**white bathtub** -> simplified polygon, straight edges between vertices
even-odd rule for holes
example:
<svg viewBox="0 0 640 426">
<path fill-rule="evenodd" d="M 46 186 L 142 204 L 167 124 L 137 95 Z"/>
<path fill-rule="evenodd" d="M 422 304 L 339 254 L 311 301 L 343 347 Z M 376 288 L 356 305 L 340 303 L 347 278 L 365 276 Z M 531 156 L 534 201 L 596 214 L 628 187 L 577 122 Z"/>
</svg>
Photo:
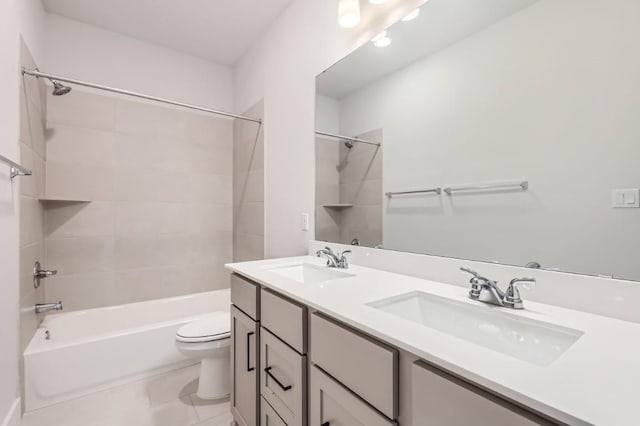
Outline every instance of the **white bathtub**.
<svg viewBox="0 0 640 426">
<path fill-rule="evenodd" d="M 228 289 L 137 303 L 65 313 L 47 315 L 24 352 L 25 408 L 29 411 L 191 364 L 195 362 L 181 355 L 175 347 L 175 333 L 180 326 L 201 316 L 216 311 L 229 311 L 230 293 Z M 47 330 L 50 336 L 46 340 Z"/>
</svg>

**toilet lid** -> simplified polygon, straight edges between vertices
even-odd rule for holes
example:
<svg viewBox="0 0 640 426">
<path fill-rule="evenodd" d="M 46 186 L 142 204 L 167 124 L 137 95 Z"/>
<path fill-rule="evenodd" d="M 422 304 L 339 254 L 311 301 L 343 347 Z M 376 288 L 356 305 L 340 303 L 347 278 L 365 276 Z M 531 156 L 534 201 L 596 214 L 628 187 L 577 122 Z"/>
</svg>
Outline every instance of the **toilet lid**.
<svg viewBox="0 0 640 426">
<path fill-rule="evenodd" d="M 176 340 L 183 342 L 206 342 L 224 339 L 230 337 L 230 316 L 229 312 L 214 312 L 183 326 L 179 329 L 176 335 Z"/>
</svg>

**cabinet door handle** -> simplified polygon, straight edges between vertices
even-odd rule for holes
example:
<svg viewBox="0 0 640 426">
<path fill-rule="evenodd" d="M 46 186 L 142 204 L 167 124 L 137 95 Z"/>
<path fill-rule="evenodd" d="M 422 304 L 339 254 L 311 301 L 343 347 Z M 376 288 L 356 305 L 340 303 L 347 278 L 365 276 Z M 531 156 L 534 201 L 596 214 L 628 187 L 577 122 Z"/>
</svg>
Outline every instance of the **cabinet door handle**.
<svg viewBox="0 0 640 426">
<path fill-rule="evenodd" d="M 264 370 L 269 377 L 276 382 L 283 391 L 287 391 L 291 389 L 293 387 L 290 385 L 284 385 L 271 373 L 272 367 L 270 366 L 264 369 Z"/>
<path fill-rule="evenodd" d="M 255 367 L 251 367 L 250 364 L 251 357 L 250 356 L 250 348 L 251 336 L 252 336 L 256 333 L 252 332 L 249 332 L 247 335 L 247 372 L 250 372 L 255 370 Z"/>
</svg>

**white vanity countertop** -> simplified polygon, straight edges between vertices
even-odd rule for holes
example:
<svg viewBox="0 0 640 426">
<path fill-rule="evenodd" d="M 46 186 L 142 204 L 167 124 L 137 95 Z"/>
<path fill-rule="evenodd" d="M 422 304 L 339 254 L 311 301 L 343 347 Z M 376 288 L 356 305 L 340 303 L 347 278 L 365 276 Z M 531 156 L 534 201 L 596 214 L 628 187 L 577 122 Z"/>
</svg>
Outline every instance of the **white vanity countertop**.
<svg viewBox="0 0 640 426">
<path fill-rule="evenodd" d="M 355 276 L 314 284 L 304 284 L 270 271 L 274 267 L 296 264 L 301 262 L 324 266 L 326 260 L 309 256 L 229 264 L 227 268 L 291 298 L 330 315 L 356 328 L 526 406 L 569 424 L 622 425 L 640 425 L 640 324 L 610 318 L 554 306 L 527 301 L 524 293 L 525 311 L 507 310 L 510 314 L 578 330 L 584 333 L 570 348 L 548 366 L 540 366 L 508 356 L 410 321 L 391 315 L 365 304 L 414 291 L 421 291 L 492 309 L 506 309 L 468 300 L 468 288 L 352 265 L 345 271 Z M 469 280 L 462 273 L 460 280 Z"/>
</svg>

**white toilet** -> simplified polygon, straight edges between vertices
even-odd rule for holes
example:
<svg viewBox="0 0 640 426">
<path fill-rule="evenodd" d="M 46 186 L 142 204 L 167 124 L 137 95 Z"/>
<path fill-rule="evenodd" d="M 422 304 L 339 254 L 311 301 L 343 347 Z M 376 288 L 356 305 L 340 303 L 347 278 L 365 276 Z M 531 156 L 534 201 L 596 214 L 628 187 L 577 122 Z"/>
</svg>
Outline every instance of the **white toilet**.
<svg viewBox="0 0 640 426">
<path fill-rule="evenodd" d="M 229 312 L 215 312 L 183 326 L 176 332 L 176 347 L 184 355 L 190 358 L 202 360 L 197 394 L 200 399 L 217 399 L 227 397 L 230 392 L 230 316 Z"/>
</svg>

